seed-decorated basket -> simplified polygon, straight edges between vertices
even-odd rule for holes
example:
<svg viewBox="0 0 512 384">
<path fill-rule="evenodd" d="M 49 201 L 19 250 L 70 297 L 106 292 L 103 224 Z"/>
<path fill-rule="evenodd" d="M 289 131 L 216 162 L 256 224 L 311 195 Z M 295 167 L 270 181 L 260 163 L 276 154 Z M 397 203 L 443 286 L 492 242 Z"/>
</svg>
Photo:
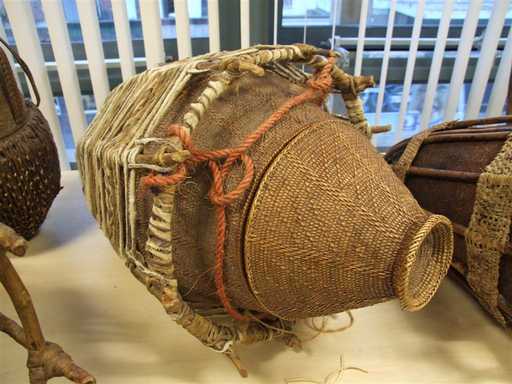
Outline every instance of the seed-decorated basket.
<svg viewBox="0 0 512 384">
<path fill-rule="evenodd" d="M 24 99 L 18 87 L 5 52 L 0 48 L 0 208 L 0 222 L 12 227 L 15 231 L 27 239 L 31 239 L 38 231 L 53 201 L 60 189 L 60 169 L 57 151 L 48 123 L 37 107 L 39 103 L 39 95 L 28 66 L 8 45 L 4 40 L 0 38 L 0 43 L 11 52 L 27 76 L 36 97 L 36 105 Z"/>
<path fill-rule="evenodd" d="M 257 46 L 239 51 L 215 53 L 167 64 L 136 76 L 114 89 L 78 147 L 78 160 L 87 200 L 102 229 L 137 278 L 158 298 L 172 318 L 214 351 L 224 352 L 237 364 L 232 345 L 279 339 L 295 347 L 298 341 L 291 330 L 295 320 L 370 305 L 398 297 L 404 310 L 416 310 L 428 303 L 448 269 L 452 251 L 451 226 L 445 217 L 425 213 L 368 141 L 371 130 L 364 115 L 358 93 L 374 83 L 370 77 L 351 77 L 335 65 L 336 54 L 303 44 L 284 46 Z M 328 114 L 323 103 L 330 92 L 341 94 L 348 111 L 346 120 Z M 298 62 L 314 67 L 312 76 L 296 68 Z"/>
<path fill-rule="evenodd" d="M 500 324 L 510 326 L 512 322 L 512 243 L 510 238 L 512 219 L 512 115 L 473 120 L 445 122 L 396 145 L 387 153 L 386 158 L 423 207 L 429 211 L 445 215 L 452 220 L 455 236 L 452 274 L 478 299 L 481 304 Z"/>
</svg>

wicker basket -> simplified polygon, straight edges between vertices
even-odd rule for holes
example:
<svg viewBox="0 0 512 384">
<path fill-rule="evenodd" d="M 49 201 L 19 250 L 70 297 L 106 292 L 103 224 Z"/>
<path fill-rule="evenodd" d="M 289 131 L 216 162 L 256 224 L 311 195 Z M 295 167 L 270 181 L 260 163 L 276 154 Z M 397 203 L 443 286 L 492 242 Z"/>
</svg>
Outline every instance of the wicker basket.
<svg viewBox="0 0 512 384">
<path fill-rule="evenodd" d="M 512 324 L 512 244 L 510 237 L 512 214 L 512 115 L 492 118 L 444 123 L 402 142 L 391 148 L 386 157 L 423 207 L 429 211 L 445 215 L 452 220 L 455 236 L 452 275 L 464 284 L 490 314 L 503 325 Z"/>
<path fill-rule="evenodd" d="M 1 43 L 11 52 L 21 66 L 30 81 L 37 100 L 36 105 L 24 100 L 19 90 L 6 55 L 4 51 L 0 49 L 0 202 L 0 221 L 11 227 L 18 233 L 27 239 L 31 239 L 36 234 L 60 188 L 60 169 L 56 147 L 47 122 L 37 107 L 39 103 L 39 96 L 29 69 L 22 59 L 13 51 L 9 47 L 6 42 L 0 39 Z"/>
<path fill-rule="evenodd" d="M 78 160 L 86 196 L 93 213 L 118 253 L 125 257 L 132 272 L 143 282 L 176 320 L 209 347 L 232 354 L 232 343 L 249 343 L 278 337 L 292 339 L 287 331 L 295 319 L 328 314 L 373 304 L 398 296 L 404 309 L 416 310 L 428 303 L 448 269 L 452 250 L 451 226 L 445 217 L 426 214 L 371 145 L 367 136 L 370 131 L 357 94 L 373 82 L 367 77 L 351 77 L 332 64 L 332 54 L 306 45 L 286 46 L 259 46 L 239 51 L 211 54 L 170 64 L 138 74 L 112 92 L 78 147 Z M 349 117 L 343 120 L 328 114 L 316 98 L 304 102 L 305 95 L 320 95 L 322 84 L 330 84 L 343 96 Z M 186 169 L 187 177 L 181 183 L 148 188 L 143 183 L 170 179 Z M 295 68 L 298 61 L 313 65 L 318 70 L 312 78 Z M 225 147 L 240 157 L 199 162 L 201 156 L 223 156 Z M 269 125 L 269 129 L 246 148 L 242 144 Z M 239 314 L 238 322 L 228 317 L 225 312 Z M 233 159 L 229 172 L 223 169 Z M 219 198 L 216 187 L 225 193 Z M 219 177 L 214 171 L 220 165 Z M 229 198 L 238 190 L 236 199 Z"/>
</svg>

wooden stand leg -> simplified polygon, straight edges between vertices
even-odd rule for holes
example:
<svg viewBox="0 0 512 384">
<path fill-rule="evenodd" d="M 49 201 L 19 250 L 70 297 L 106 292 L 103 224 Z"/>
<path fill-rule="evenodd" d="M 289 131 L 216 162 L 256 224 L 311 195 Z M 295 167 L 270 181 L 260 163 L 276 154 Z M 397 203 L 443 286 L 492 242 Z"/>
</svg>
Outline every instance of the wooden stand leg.
<svg viewBox="0 0 512 384">
<path fill-rule="evenodd" d="M 6 255 L 6 251 L 10 251 L 18 255 L 24 255 L 26 248 L 26 242 L 10 228 L 0 223 L 0 281 L 9 295 L 21 322 L 22 326 L 0 313 L 0 330 L 10 336 L 29 351 L 27 365 L 29 372 L 30 384 L 45 384 L 50 378 L 63 376 L 76 383 L 83 384 L 92 384 L 96 382 L 93 376 L 75 364 L 69 355 L 58 345 L 45 340 L 29 293 Z"/>
</svg>

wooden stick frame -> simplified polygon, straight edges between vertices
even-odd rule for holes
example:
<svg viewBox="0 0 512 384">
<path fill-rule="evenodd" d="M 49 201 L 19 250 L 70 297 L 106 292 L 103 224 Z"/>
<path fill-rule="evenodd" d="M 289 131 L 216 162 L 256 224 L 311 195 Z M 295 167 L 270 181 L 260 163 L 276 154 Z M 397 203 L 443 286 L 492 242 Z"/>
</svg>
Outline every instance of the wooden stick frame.
<svg viewBox="0 0 512 384">
<path fill-rule="evenodd" d="M 65 377 L 73 382 L 81 384 L 92 384 L 96 382 L 95 378 L 86 371 L 74 363 L 71 357 L 57 344 L 45 340 L 29 293 L 7 256 L 7 251 L 19 256 L 25 255 L 26 247 L 26 242 L 9 227 L 0 222 L 0 281 L 9 295 L 23 326 L 18 325 L 15 321 L 0 313 L 0 331 L 12 337 L 19 344 L 27 350 L 28 354 L 27 366 L 30 384 L 45 384 L 50 379 L 56 377 Z"/>
</svg>

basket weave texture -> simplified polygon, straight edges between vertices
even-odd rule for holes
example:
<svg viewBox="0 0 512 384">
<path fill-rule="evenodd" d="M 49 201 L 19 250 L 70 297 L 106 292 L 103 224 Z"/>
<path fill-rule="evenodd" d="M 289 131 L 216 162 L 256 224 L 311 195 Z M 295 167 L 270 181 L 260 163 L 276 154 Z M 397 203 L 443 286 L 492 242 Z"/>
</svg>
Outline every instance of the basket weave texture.
<svg viewBox="0 0 512 384">
<path fill-rule="evenodd" d="M 18 233 L 27 239 L 35 236 L 60 188 L 60 169 L 57 151 L 48 123 L 35 104 L 24 100 L 19 90 L 5 53 L 0 48 L 0 200 L 0 221 L 14 229 Z M 31 75 L 26 65 L 19 57 L 15 55 L 31 81 L 34 88 Z"/>
<path fill-rule="evenodd" d="M 370 145 L 368 140 L 358 132 L 348 127 L 341 127 L 338 121 L 328 121 L 303 132 L 288 144 L 268 168 L 253 201 L 245 229 L 245 266 L 252 290 L 267 311 L 284 318 L 300 318 L 323 315 L 374 304 L 398 296 L 404 308 L 414 310 L 421 308 L 430 300 L 447 270 L 450 257 L 451 236 L 448 221 L 442 217 L 426 215 Z"/>
</svg>

